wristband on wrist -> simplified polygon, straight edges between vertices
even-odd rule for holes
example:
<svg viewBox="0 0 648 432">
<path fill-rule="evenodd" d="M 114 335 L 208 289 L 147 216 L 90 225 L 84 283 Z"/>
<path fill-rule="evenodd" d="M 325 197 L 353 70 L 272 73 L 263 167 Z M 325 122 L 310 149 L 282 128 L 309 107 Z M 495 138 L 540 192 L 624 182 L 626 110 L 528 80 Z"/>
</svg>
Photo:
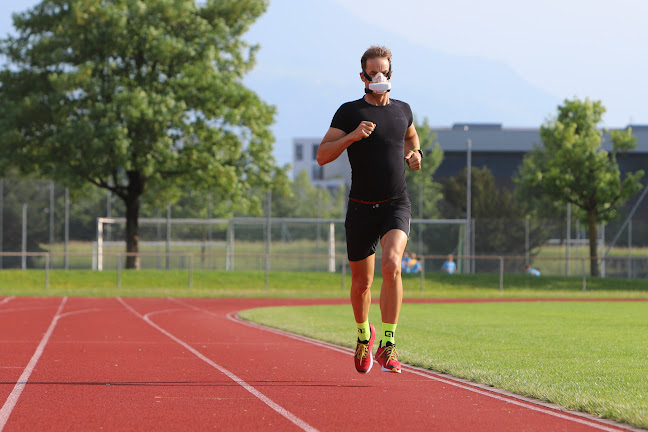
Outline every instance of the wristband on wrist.
<svg viewBox="0 0 648 432">
<path fill-rule="evenodd" d="M 410 151 L 418 151 L 421 157 L 422 160 L 423 156 L 423 153 L 420 147 L 415 147 L 417 148 L 414 148 Z"/>
</svg>

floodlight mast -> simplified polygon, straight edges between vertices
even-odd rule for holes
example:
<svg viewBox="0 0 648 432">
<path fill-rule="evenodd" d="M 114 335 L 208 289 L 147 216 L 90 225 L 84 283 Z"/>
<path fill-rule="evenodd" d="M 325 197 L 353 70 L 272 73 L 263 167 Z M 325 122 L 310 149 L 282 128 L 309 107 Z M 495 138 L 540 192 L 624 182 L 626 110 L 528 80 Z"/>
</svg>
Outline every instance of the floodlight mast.
<svg viewBox="0 0 648 432">
<path fill-rule="evenodd" d="M 469 137 L 467 140 L 467 163 L 466 186 L 466 228 L 464 254 L 468 256 L 471 255 L 471 247 L 472 229 L 471 225 L 472 221 L 471 208 L 471 172 L 472 160 L 471 162 L 472 154 L 472 142 Z M 472 273 L 470 259 L 466 260 L 466 273 Z M 469 128 L 466 124 L 463 131 L 468 132 Z"/>
</svg>

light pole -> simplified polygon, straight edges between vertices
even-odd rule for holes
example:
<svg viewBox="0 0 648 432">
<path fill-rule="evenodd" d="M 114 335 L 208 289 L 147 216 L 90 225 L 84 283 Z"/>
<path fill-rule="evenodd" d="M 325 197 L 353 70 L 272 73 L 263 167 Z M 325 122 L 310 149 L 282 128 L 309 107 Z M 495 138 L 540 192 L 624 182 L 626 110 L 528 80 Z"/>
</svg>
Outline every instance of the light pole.
<svg viewBox="0 0 648 432">
<path fill-rule="evenodd" d="M 467 140 L 467 158 L 466 193 L 466 224 L 465 245 L 464 249 L 466 255 L 470 256 L 471 254 L 472 222 L 471 209 L 471 170 L 472 160 L 471 162 L 472 143 L 470 137 Z M 472 273 L 471 267 L 471 261 L 469 258 L 466 262 L 466 273 Z M 466 124 L 463 131 L 468 132 L 469 128 Z"/>
</svg>

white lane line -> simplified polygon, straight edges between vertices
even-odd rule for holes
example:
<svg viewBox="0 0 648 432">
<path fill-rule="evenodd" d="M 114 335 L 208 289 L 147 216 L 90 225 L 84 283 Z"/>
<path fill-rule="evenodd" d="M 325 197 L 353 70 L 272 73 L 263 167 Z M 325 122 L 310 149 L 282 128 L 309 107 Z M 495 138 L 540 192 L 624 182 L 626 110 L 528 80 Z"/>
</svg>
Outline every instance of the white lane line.
<svg viewBox="0 0 648 432">
<path fill-rule="evenodd" d="M 74 315 L 81 314 L 98 311 L 100 311 L 103 309 L 96 308 L 93 308 L 89 309 L 81 310 L 68 312 L 62 315 L 58 318 L 62 318 Z"/>
<path fill-rule="evenodd" d="M 150 315 L 157 313 L 161 311 L 154 312 L 144 315 L 142 315 L 136 311 L 121 298 L 117 296 L 117 300 L 122 303 L 124 307 L 156 329 L 180 345 L 208 364 L 227 376 L 233 381 L 238 384 L 271 408 L 304 431 L 313 432 L 318 432 L 318 430 L 296 416 L 269 398 L 252 386 L 225 368 L 217 364 L 182 340 L 162 328 L 150 320 Z"/>
<path fill-rule="evenodd" d="M 19 379 L 4 405 L 0 410 L 0 431 L 2 431 L 6 424 L 22 392 L 26 385 L 29 378 L 41 356 L 61 315 L 61 312 L 64 306 L 67 301 L 67 297 L 64 297 L 48 329 L 39 344 L 34 354 Z"/>
<path fill-rule="evenodd" d="M 546 408 L 539 404 L 532 402 L 525 402 L 516 398 L 512 395 L 508 397 L 491 391 L 483 390 L 478 388 L 453 379 L 439 376 L 432 371 L 427 370 L 406 365 L 402 365 L 402 370 L 408 372 L 433 380 L 437 381 L 502 401 L 516 405 L 556 417 L 592 427 L 607 432 L 618 432 L 621 430 L 639 430 L 631 426 L 622 424 L 610 426 L 591 420 L 579 417 L 584 414 L 574 412 L 572 416 L 564 414 L 556 410 L 550 408 Z M 294 334 L 281 330 L 268 327 L 245 320 L 239 317 L 236 312 L 227 314 L 227 318 L 235 322 L 266 331 L 284 336 L 349 355 L 354 355 L 354 351 L 329 343 Z M 203 311 L 213 315 L 210 311 L 205 310 Z M 193 306 L 191 307 L 197 310 L 201 309 Z"/>
<path fill-rule="evenodd" d="M 6 304 L 7 303 L 15 298 L 15 296 L 11 296 L 6 298 L 1 301 L 0 300 L 0 305 Z"/>
</svg>

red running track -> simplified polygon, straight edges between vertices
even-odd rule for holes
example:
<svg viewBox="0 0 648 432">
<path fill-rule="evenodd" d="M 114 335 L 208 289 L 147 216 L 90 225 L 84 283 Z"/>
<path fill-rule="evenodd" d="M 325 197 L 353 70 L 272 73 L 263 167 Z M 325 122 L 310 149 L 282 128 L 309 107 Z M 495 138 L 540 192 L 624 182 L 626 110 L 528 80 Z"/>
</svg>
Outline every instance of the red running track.
<svg viewBox="0 0 648 432">
<path fill-rule="evenodd" d="M 0 297 L 0 416 L 0 431 L 78 430 L 189 431 L 203 430 L 242 431 L 375 431 L 379 430 L 444 431 L 605 431 L 633 430 L 623 425 L 553 408 L 519 397 L 407 366 L 401 374 L 384 373 L 376 366 L 365 376 L 354 371 L 351 350 L 241 322 L 234 315 L 239 310 L 267 305 L 348 303 L 344 300 L 318 300 L 107 298 L 52 298 Z"/>
</svg>

